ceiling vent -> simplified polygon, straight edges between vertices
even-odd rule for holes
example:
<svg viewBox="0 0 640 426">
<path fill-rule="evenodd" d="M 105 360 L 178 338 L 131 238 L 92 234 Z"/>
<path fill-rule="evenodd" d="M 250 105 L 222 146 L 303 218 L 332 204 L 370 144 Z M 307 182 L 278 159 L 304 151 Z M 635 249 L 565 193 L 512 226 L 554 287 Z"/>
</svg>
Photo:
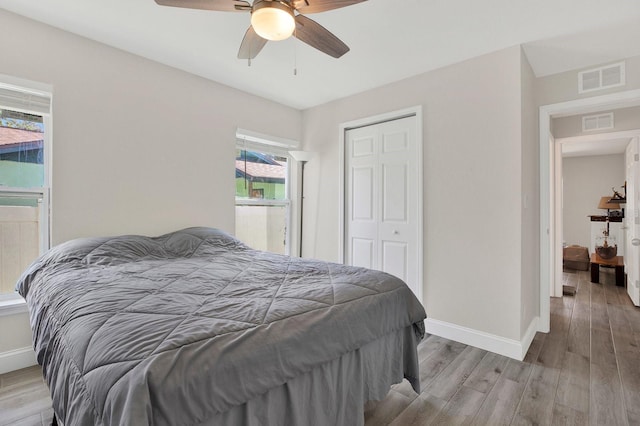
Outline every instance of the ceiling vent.
<svg viewBox="0 0 640 426">
<path fill-rule="evenodd" d="M 625 85 L 625 63 L 623 62 L 618 63 L 580 72 L 578 74 L 579 93 L 583 93 L 621 86 Z"/>
<path fill-rule="evenodd" d="M 582 128 L 583 132 L 610 129 L 614 129 L 614 116 L 613 112 L 601 114 L 586 116 L 582 117 Z"/>
</svg>

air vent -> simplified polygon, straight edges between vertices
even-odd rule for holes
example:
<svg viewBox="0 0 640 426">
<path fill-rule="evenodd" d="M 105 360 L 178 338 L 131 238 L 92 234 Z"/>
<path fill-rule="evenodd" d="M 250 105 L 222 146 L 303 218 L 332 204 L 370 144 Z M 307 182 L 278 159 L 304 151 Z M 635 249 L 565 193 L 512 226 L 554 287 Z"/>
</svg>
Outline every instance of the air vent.
<svg viewBox="0 0 640 426">
<path fill-rule="evenodd" d="M 621 86 L 625 85 L 625 65 L 624 61 L 619 63 L 613 64 L 589 70 L 583 71 L 578 74 L 579 93 L 583 93 Z"/>
<path fill-rule="evenodd" d="M 610 129 L 614 129 L 614 116 L 613 111 L 609 113 L 601 114 L 582 117 L 582 128 L 583 132 Z"/>
</svg>

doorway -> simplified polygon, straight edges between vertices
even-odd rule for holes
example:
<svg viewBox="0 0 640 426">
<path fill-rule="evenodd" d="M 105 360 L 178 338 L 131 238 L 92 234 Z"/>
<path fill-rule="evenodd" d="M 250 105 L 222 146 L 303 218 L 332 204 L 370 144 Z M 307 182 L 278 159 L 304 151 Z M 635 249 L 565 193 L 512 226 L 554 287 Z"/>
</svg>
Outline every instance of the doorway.
<svg viewBox="0 0 640 426">
<path fill-rule="evenodd" d="M 576 270 L 588 270 L 590 266 L 590 256 L 595 252 L 596 246 L 604 244 L 612 260 L 617 256 L 623 257 L 625 264 L 630 260 L 625 251 L 624 221 L 622 215 L 625 203 L 608 203 L 614 195 L 614 191 L 619 194 L 624 192 L 624 183 L 626 179 L 625 160 L 625 151 L 632 139 L 630 135 L 634 132 L 604 131 L 594 134 L 585 133 L 579 124 L 586 116 L 571 116 L 553 120 L 557 146 L 561 146 L 561 162 L 560 173 L 561 203 L 557 209 L 560 214 L 563 252 L 563 260 L 556 263 L 563 267 L 563 295 L 574 295 L 577 287 Z M 616 117 L 640 113 L 640 108 L 618 110 L 610 113 Z M 623 126 L 629 124 L 629 120 L 620 120 Z M 636 125 L 640 126 L 636 118 Z"/>
<path fill-rule="evenodd" d="M 421 109 L 420 107 L 342 124 L 341 129 L 341 189 L 341 258 L 345 264 L 380 270 L 391 274 L 405 281 L 417 297 L 422 301 L 422 239 L 422 140 Z"/>
<path fill-rule="evenodd" d="M 562 293 L 562 238 L 561 227 L 558 223 L 558 212 L 561 207 L 559 201 L 561 168 L 557 170 L 561 160 L 560 148 L 554 139 L 551 130 L 551 119 L 555 117 L 582 114 L 609 109 L 616 109 L 640 105 L 640 90 L 631 90 L 612 94 L 541 106 L 539 116 L 540 180 L 540 316 L 539 331 L 547 333 L 550 329 L 550 296 L 560 297 Z"/>
</svg>

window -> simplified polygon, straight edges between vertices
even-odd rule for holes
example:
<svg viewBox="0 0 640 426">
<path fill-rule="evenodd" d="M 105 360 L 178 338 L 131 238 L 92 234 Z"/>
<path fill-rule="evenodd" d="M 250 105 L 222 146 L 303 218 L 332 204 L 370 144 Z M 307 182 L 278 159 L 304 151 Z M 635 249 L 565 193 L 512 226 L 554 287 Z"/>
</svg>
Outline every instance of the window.
<svg viewBox="0 0 640 426">
<path fill-rule="evenodd" d="M 252 248 L 267 251 L 283 254 L 289 254 L 289 226 L 290 222 L 289 179 L 289 157 L 287 151 L 276 146 L 256 143 L 249 143 L 245 140 L 238 141 L 235 160 L 236 209 L 235 216 L 236 220 L 235 231 L 236 237 Z"/>
<path fill-rule="evenodd" d="M 21 298 L 13 291 L 16 281 L 27 266 L 49 247 L 49 159 L 50 97 L 49 93 L 13 84 L 14 80 L 0 75 L 0 305 L 3 313 L 8 312 L 6 308 L 22 303 Z"/>
</svg>

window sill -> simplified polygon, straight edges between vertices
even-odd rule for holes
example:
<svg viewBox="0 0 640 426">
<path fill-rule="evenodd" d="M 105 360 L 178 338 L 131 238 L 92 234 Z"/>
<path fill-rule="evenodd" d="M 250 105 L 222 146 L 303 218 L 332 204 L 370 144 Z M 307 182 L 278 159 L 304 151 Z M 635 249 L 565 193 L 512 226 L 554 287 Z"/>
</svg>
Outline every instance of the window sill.
<svg viewBox="0 0 640 426">
<path fill-rule="evenodd" d="M 26 301 L 21 297 L 13 297 L 9 298 L 0 298 L 0 317 L 3 316 L 14 315 L 28 312 Z"/>
</svg>

